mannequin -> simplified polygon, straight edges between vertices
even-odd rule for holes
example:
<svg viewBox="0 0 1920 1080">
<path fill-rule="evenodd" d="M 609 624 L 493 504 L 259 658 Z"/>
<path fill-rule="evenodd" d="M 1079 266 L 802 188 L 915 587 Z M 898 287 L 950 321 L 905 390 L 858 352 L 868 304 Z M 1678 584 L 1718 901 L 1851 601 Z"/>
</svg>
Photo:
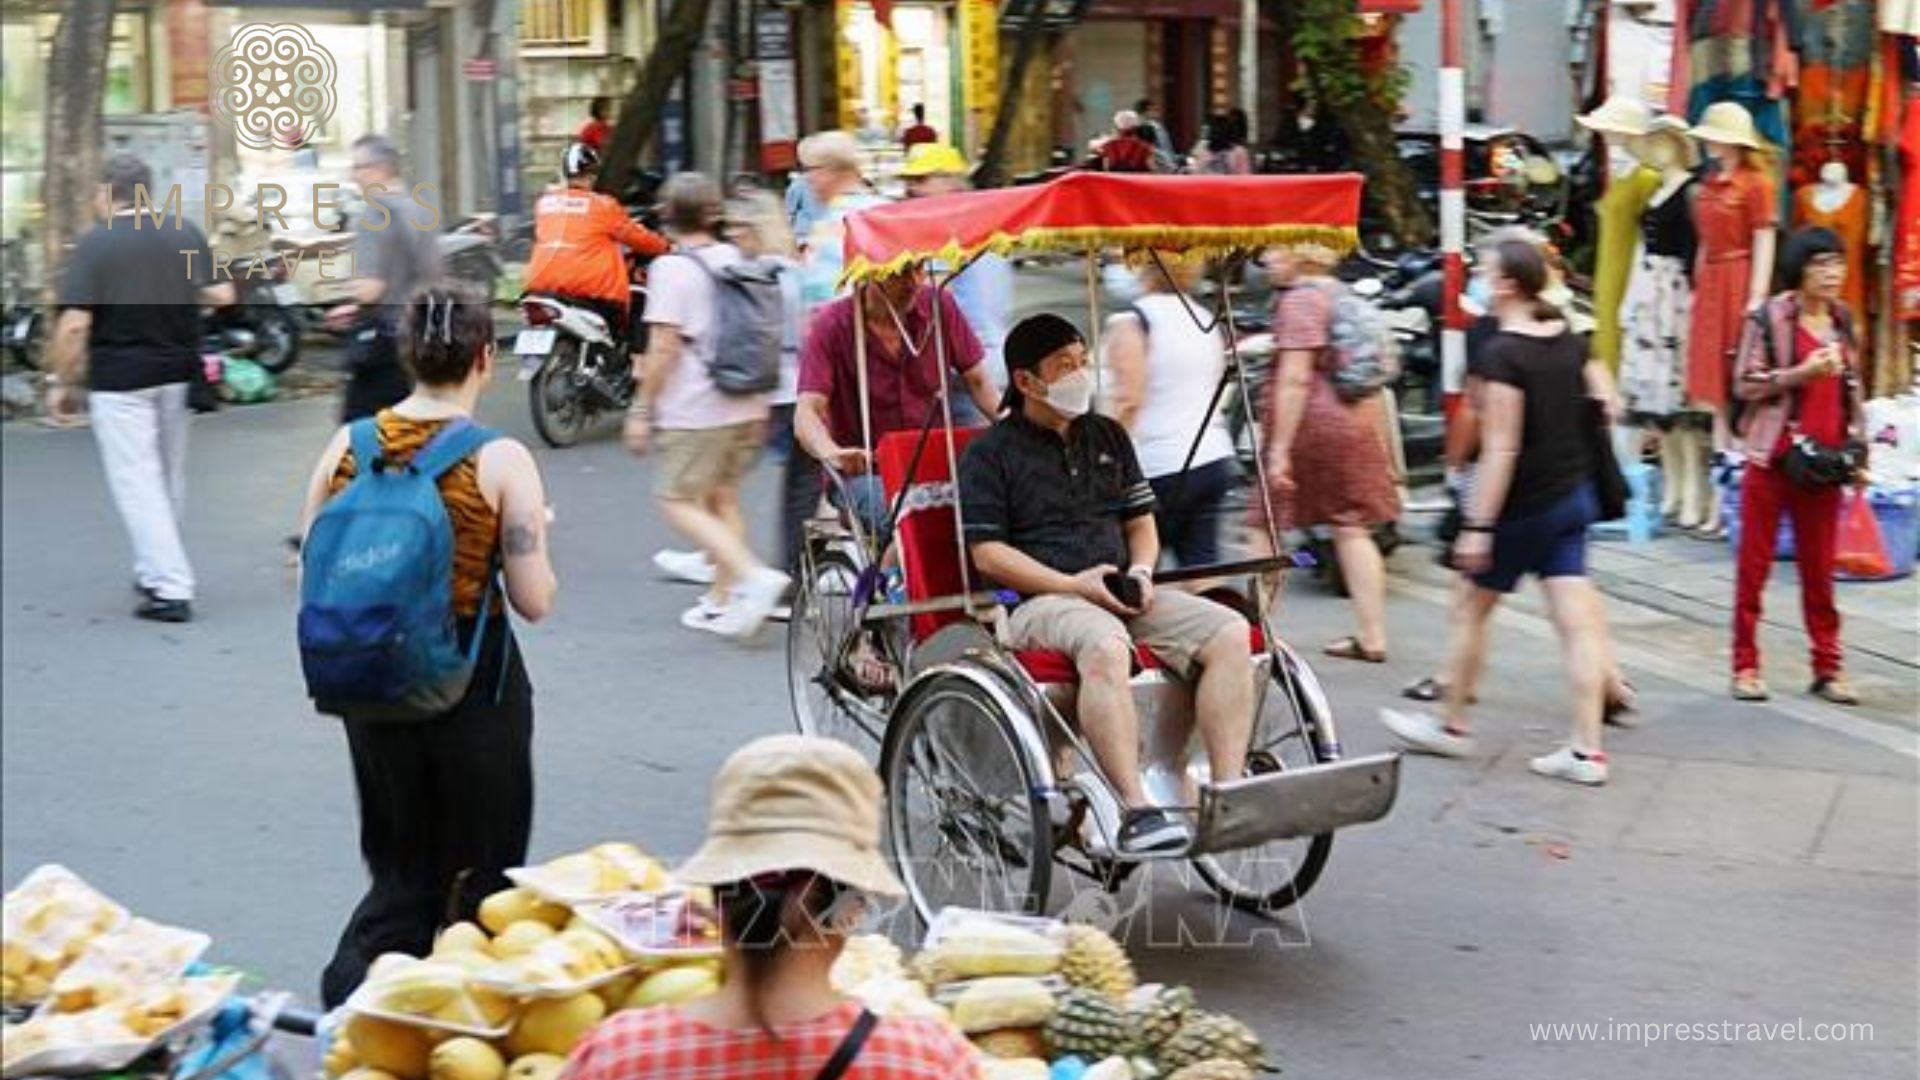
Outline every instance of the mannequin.
<svg viewBox="0 0 1920 1080">
<path fill-rule="evenodd" d="M 1617 145 L 1645 133 L 1652 118 L 1648 107 L 1634 98 L 1613 96 L 1590 114 L 1576 117 L 1576 122 L 1599 137 L 1602 153 L 1610 163 L 1610 178 L 1605 192 L 1596 203 L 1597 239 L 1593 285 L 1595 324 L 1591 353 L 1613 372 L 1619 369 L 1622 333 L 1620 313 L 1638 241 L 1638 222 L 1659 182 L 1659 174 L 1630 155 L 1611 155 L 1608 144 Z"/>
<path fill-rule="evenodd" d="M 1869 215 L 1869 202 L 1865 189 L 1851 181 L 1846 164 L 1829 160 L 1820 170 L 1818 183 L 1802 186 L 1795 194 L 1795 227 L 1820 226 L 1832 229 L 1845 245 L 1848 275 L 1841 297 L 1851 310 L 1857 332 L 1864 337 L 1867 327 L 1866 310 L 1867 282 L 1865 269 Z"/>
<path fill-rule="evenodd" d="M 1764 147 L 1750 114 L 1736 102 L 1712 104 L 1690 133 L 1719 167 L 1698 186 L 1694 201 L 1694 222 L 1699 241 L 1693 281 L 1694 298 L 1688 345 L 1687 399 L 1712 411 L 1712 443 L 1716 458 L 1730 450 L 1732 439 L 1729 416 L 1732 364 L 1747 313 L 1768 297 L 1775 255 L 1776 189 L 1762 157 Z M 1708 513 L 1698 532 L 1705 538 L 1725 537 L 1719 488 L 1710 484 Z"/>
<path fill-rule="evenodd" d="M 1623 334 L 1620 385 L 1629 420 L 1643 432 L 1658 431 L 1663 479 L 1662 515 L 1684 529 L 1696 529 L 1706 521 L 1711 500 L 1706 437 L 1711 415 L 1689 408 L 1686 394 L 1687 350 L 1692 304 L 1692 273 L 1697 245 L 1691 206 L 1698 153 L 1686 134 L 1686 125 L 1674 117 L 1660 117 L 1651 122 L 1647 134 L 1630 140 L 1629 149 L 1661 178 L 1640 221 L 1640 244 L 1621 315 Z"/>
</svg>

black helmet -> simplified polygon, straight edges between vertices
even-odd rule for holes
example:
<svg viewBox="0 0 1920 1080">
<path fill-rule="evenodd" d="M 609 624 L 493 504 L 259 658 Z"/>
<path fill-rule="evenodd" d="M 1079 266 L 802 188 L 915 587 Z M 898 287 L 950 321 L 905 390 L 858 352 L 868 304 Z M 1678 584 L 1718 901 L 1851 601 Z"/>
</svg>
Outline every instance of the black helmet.
<svg viewBox="0 0 1920 1080">
<path fill-rule="evenodd" d="M 597 172 L 600 164 L 600 156 L 594 149 L 583 143 L 576 142 L 568 146 L 563 159 L 563 176 L 570 180 L 587 173 Z"/>
</svg>

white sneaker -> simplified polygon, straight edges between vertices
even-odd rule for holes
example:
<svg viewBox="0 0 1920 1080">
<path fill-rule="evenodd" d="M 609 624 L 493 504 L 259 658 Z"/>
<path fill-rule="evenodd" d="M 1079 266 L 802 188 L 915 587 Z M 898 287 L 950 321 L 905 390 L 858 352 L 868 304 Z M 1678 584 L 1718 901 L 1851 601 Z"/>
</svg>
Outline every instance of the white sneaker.
<svg viewBox="0 0 1920 1080">
<path fill-rule="evenodd" d="M 696 551 L 684 551 L 669 549 L 663 549 L 654 553 L 652 560 L 654 566 L 668 578 L 687 583 L 703 585 L 712 585 L 715 579 L 715 568 L 704 553 Z"/>
<path fill-rule="evenodd" d="M 763 566 L 751 572 L 733 587 L 726 610 L 719 618 L 719 633 L 744 640 L 752 638 L 782 600 L 790 581 L 788 574 Z"/>
<path fill-rule="evenodd" d="M 727 605 L 714 603 L 708 595 L 703 594 L 695 604 L 681 615 L 680 623 L 684 628 L 712 633 L 721 633 L 720 626 L 728 609 Z"/>
<path fill-rule="evenodd" d="M 1605 753 L 1599 753 L 1577 758 L 1570 747 L 1563 747 L 1551 754 L 1534 758 L 1530 762 L 1530 771 L 1543 776 L 1590 786 L 1597 786 L 1607 783 L 1609 769 Z"/>
<path fill-rule="evenodd" d="M 1380 712 L 1381 723 L 1410 749 L 1419 752 L 1454 758 L 1469 757 L 1476 747 L 1472 738 L 1447 731 L 1442 720 L 1430 714 L 1382 708 Z"/>
</svg>

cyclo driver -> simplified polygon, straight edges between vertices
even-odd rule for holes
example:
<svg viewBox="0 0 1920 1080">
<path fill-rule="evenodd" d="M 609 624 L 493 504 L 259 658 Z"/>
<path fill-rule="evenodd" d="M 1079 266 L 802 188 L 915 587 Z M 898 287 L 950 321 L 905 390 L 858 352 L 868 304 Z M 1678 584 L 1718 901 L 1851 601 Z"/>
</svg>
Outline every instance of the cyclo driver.
<svg viewBox="0 0 1920 1080">
<path fill-rule="evenodd" d="M 666 239 L 632 221 L 616 198 L 593 190 L 600 162 L 599 154 L 584 144 L 576 143 L 568 147 L 563 160 L 564 187 L 551 188 L 536 203 L 536 236 L 525 285 L 526 293 L 544 295 L 594 311 L 603 318 L 622 353 L 630 351 L 640 339 L 642 311 L 632 311 L 629 277 L 622 246 L 648 257 L 666 254 L 672 246 Z"/>
</svg>

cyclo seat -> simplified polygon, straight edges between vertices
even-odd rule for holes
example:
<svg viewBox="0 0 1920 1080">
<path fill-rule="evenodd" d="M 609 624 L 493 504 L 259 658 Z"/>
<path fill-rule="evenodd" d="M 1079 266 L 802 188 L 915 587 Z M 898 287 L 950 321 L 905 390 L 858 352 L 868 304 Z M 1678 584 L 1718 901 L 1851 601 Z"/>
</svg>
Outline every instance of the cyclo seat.
<svg viewBox="0 0 1920 1080">
<path fill-rule="evenodd" d="M 964 591 L 957 516 L 958 492 L 949 468 L 945 431 L 930 431 L 916 467 L 913 458 L 921 433 L 908 430 L 882 435 L 876 451 L 877 466 L 891 505 L 905 487 L 909 492 L 895 532 L 908 600 L 915 602 L 959 595 Z M 1069 655 L 1055 650 L 1022 649 L 1009 652 L 1037 684 L 1058 685 L 1078 683 L 1078 672 Z M 910 618 L 913 641 L 924 641 L 941 629 L 965 617 L 961 609 L 917 613 Z M 1136 672 L 1153 672 L 1165 667 L 1145 644 L 1134 644 Z M 983 429 L 955 429 L 952 434 L 954 460 Z M 1250 628 L 1250 653 L 1264 653 L 1267 645 L 1257 622 Z M 976 591 L 988 588 L 981 573 L 969 563 L 966 572 Z M 1236 593 L 1227 603 L 1244 609 Z"/>
</svg>

